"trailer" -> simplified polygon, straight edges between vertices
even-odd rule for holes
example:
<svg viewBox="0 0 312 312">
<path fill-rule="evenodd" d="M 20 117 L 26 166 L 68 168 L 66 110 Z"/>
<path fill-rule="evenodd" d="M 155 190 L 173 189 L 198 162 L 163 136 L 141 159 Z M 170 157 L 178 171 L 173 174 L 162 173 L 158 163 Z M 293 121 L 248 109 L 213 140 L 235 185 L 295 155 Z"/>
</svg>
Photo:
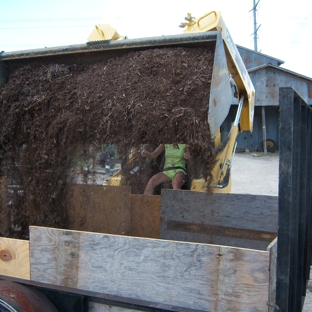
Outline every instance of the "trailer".
<svg viewBox="0 0 312 312">
<path fill-rule="evenodd" d="M 252 195 L 226 194 L 214 194 L 208 198 L 204 192 L 195 197 L 194 192 L 185 190 L 163 190 L 161 196 L 148 196 L 133 194 L 125 187 L 120 191 L 112 186 L 105 186 L 106 198 L 114 198 L 117 194 L 122 204 L 98 200 L 97 187 L 76 185 L 72 191 L 82 195 L 81 206 L 72 211 L 72 230 L 30 226 L 30 240 L 0 238 L 0 259 L 1 285 L 0 306 L 3 311 L 42 311 L 44 305 L 46 311 L 293 311 L 302 311 L 309 278 L 311 258 L 311 109 L 291 88 L 284 88 L 279 91 L 281 112 L 280 127 L 279 197 Z M 106 212 L 106 217 L 98 221 L 98 227 L 93 233 L 88 228 L 97 221 L 91 219 L 97 209 Z M 83 199 L 88 203 L 88 209 L 84 209 Z M 34 308 L 40 301 L 40 308 Z M 33 310 L 25 307 L 33 306 Z"/>
<path fill-rule="evenodd" d="M 5 160 L 6 168 L 0 167 L 0 309 L 6 311 L 193 311 L 301 311 L 304 302 L 311 261 L 311 109 L 292 88 L 282 88 L 279 95 L 281 112 L 279 145 L 280 149 L 279 196 L 242 195 L 231 193 L 231 168 L 238 132 L 252 130 L 255 91 L 239 53 L 219 13 L 214 11 L 196 19 L 189 14 L 184 25 L 186 34 L 132 40 L 112 35 L 112 39 L 74 46 L 0 54 L 0 86 L 8 86 L 1 98 L 1 120 L 9 126 L 1 132 L 0 163 Z M 165 110 L 160 120 L 174 120 L 172 128 L 166 121 L 156 131 L 149 133 L 151 127 L 139 127 L 139 144 L 154 143 L 145 141 L 158 136 L 166 143 L 167 134 L 172 130 L 175 143 L 188 143 L 200 133 L 200 138 L 216 155 L 209 187 L 213 188 L 212 195 L 207 191 L 207 177 L 199 170 L 187 189 L 179 190 L 163 187 L 160 194 L 147 196 L 133 191 L 126 179 L 126 172 L 132 172 L 130 157 L 105 185 L 77 184 L 58 172 L 68 172 L 74 155 L 84 142 L 90 143 L 89 139 L 110 145 L 114 139 L 119 140 L 119 130 L 127 125 L 134 134 L 142 119 L 133 122 L 136 115 L 159 109 L 161 103 L 170 103 L 174 105 Z M 175 52 L 175 60 L 183 54 L 191 60 L 190 51 L 198 53 L 194 62 L 179 58 L 178 67 L 161 77 L 169 63 L 157 63 L 144 79 L 136 80 L 142 73 L 132 76 L 133 64 L 124 72 L 131 78 L 127 87 L 109 82 L 111 77 L 126 60 L 126 56 L 138 56 L 155 50 Z M 103 73 L 113 58 L 120 61 L 108 76 L 98 76 L 100 83 L 90 75 L 85 76 L 76 69 L 102 66 Z M 174 84 L 161 101 L 146 97 L 146 91 L 156 91 L 156 78 Z M 224 135 L 220 130 L 234 98 L 238 101 L 237 111 L 230 130 Z M 38 65 L 45 72 L 37 81 L 34 76 L 18 84 L 18 91 L 11 81 L 35 69 Z M 114 127 L 118 114 L 111 116 L 111 111 L 121 101 L 126 115 Z M 181 123 L 180 116 L 192 116 L 182 132 L 174 132 Z M 58 139 L 75 123 L 79 125 L 70 141 L 67 136 Z M 49 207 L 53 207 L 53 226 L 44 226 Z M 12 211 L 12 200 L 24 203 L 25 211 Z M 177 87 L 186 68 L 195 68 L 185 76 L 186 86 Z M 112 98 L 105 98 L 105 93 L 117 85 L 118 90 Z M 96 92 L 89 92 L 88 78 L 97 84 Z M 134 88 L 143 85 L 152 76 L 150 90 Z M 51 156 L 44 150 L 45 142 L 52 142 Z M 205 105 L 199 118 L 194 112 L 200 103 Z M 39 126 L 45 122 L 54 130 L 50 133 Z M 40 158 L 33 158 L 25 153 L 29 147 Z M 36 177 L 51 178 L 44 187 Z M 175 110 L 177 89 L 182 104 Z M 192 90 L 204 91 L 205 97 L 193 99 L 199 94 Z M 94 122 L 96 116 L 101 116 L 101 129 Z M 67 115 L 74 116 L 70 121 L 58 118 Z M 57 102 L 59 93 L 65 95 L 65 100 Z M 16 237 L 27 231 L 27 238 Z M 90 109 L 99 106 L 104 110 L 94 111 Z M 169 116 L 169 111 L 177 111 L 176 115 Z M 66 206 L 61 200 L 66 193 Z M 194 73 L 206 69 L 200 76 Z M 15 141 L 12 133 L 21 138 Z M 44 119 L 36 119 L 43 112 Z M 208 123 L 211 131 L 206 136 Z M 193 129 L 189 135 L 185 128 Z M 66 148 L 67 154 L 59 153 Z M 135 101 L 140 93 L 143 97 Z M 129 155 L 136 155 L 132 149 Z M 108 137 L 108 132 L 116 135 Z"/>
</svg>

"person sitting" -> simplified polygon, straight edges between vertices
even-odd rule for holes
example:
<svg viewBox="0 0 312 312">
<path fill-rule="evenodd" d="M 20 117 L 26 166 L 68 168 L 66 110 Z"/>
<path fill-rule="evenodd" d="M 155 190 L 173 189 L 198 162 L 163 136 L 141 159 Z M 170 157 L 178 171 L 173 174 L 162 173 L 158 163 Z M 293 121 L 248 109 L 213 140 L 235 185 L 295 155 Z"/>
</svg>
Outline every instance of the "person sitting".
<svg viewBox="0 0 312 312">
<path fill-rule="evenodd" d="M 141 156 L 154 159 L 158 157 L 165 150 L 165 162 L 163 171 L 157 173 L 151 177 L 146 186 L 144 193 L 144 195 L 153 195 L 155 188 L 159 185 L 163 183 L 167 183 L 171 182 L 173 189 L 181 189 L 186 180 L 187 173 L 186 170 L 186 160 L 190 158 L 190 153 L 186 149 L 186 144 L 161 144 L 151 153 L 144 149 L 141 152 Z"/>
</svg>

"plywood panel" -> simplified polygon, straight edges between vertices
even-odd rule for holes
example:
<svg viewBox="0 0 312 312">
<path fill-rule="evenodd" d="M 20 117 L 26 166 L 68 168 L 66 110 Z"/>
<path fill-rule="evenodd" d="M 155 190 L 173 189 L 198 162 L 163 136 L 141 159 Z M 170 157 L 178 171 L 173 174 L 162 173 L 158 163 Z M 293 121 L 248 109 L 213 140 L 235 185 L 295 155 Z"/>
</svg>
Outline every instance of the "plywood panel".
<svg viewBox="0 0 312 312">
<path fill-rule="evenodd" d="M 161 197 L 161 232 L 160 237 L 173 240 L 198 242 L 265 250 L 269 244 L 277 235 L 278 207 L 278 200 L 276 196 L 271 196 L 236 194 L 215 194 L 211 195 L 201 192 L 173 190 L 163 190 Z"/>
<path fill-rule="evenodd" d="M 124 234 L 129 235 L 131 231 L 131 217 L 130 194 L 130 188 L 128 187 L 92 185 L 72 185 L 71 187 L 69 199 L 70 203 L 70 208 L 68 212 L 69 216 L 69 228 L 75 230 L 80 230 L 104 233 L 117 234 Z"/>
<path fill-rule="evenodd" d="M 23 240 L 6 238 L 0 237 L 0 275 L 7 275 L 12 277 L 16 277 L 24 279 L 30 279 L 30 266 L 29 245 L 29 241 Z"/>
<path fill-rule="evenodd" d="M 139 237 L 160 238 L 160 196 L 148 196 L 135 194 L 131 194 L 131 215 L 132 213 L 131 221 L 132 225 L 131 229 L 131 235 Z"/>
<path fill-rule="evenodd" d="M 137 312 L 138 310 L 129 309 L 127 308 L 119 307 L 97 303 L 93 302 L 89 302 L 88 311 L 89 312 Z"/>
<path fill-rule="evenodd" d="M 250 249 L 232 248 L 220 246 L 219 252 L 220 260 L 218 271 L 218 298 L 215 310 L 213 311 L 267 311 L 268 290 L 269 270 L 269 256 L 268 252 L 262 252 Z"/>
<path fill-rule="evenodd" d="M 268 274 L 269 252 L 211 245 L 122 236 L 36 227 L 30 227 L 31 278 L 35 281 L 49 283 L 129 298 L 206 311 L 263 311 L 267 310 Z"/>
</svg>

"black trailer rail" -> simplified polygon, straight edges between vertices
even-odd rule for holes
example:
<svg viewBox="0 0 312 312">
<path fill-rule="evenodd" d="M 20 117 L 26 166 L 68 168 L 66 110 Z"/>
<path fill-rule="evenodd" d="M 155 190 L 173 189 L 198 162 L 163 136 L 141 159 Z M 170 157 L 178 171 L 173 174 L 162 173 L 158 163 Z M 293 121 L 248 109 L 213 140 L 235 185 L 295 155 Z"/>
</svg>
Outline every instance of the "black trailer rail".
<svg viewBox="0 0 312 312">
<path fill-rule="evenodd" d="M 89 303 L 92 302 L 102 304 L 109 310 L 113 307 L 141 311 L 170 312 L 208 312 L 202 310 L 186 308 L 166 304 L 159 302 L 153 302 L 136 299 L 128 298 L 107 294 L 105 294 L 68 287 L 49 284 L 7 276 L 0 275 L 0 282 L 2 280 L 20 285 L 19 294 L 28 295 L 35 291 L 39 290 L 57 309 L 57 311 L 64 312 L 82 312 L 89 311 Z M 3 306 L 0 297 L 0 311 L 9 312 L 13 311 L 10 309 L 3 309 L 7 306 Z M 22 312 L 27 311 L 15 307 L 13 303 L 14 310 L 15 312 Z M 26 300 L 22 304 L 23 308 L 28 307 Z M 42 304 L 42 310 L 49 307 Z M 23 294 L 24 289 L 28 291 Z M 35 302 L 39 301 L 38 300 L 37 296 Z M 34 312 L 38 310 L 30 310 Z M 36 296 L 37 292 L 33 294 Z"/>
<path fill-rule="evenodd" d="M 302 311 L 309 278 L 311 261 L 311 205 L 312 193 L 311 172 L 312 166 L 311 143 L 311 119 L 312 109 L 298 95 L 292 88 L 280 88 L 279 97 L 280 113 L 279 136 L 280 155 L 279 166 L 279 205 L 278 228 L 277 263 L 276 272 L 276 300 L 275 311 Z"/>
</svg>

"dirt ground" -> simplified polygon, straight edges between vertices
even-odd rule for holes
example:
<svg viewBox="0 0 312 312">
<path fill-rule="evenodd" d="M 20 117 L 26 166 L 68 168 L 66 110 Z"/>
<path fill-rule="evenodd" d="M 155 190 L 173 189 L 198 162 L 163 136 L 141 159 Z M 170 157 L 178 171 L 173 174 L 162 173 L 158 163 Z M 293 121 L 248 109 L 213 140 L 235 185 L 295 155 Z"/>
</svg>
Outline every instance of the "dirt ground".
<svg viewBox="0 0 312 312">
<path fill-rule="evenodd" d="M 236 153 L 232 163 L 232 192 L 235 193 L 245 194 L 243 193 L 252 194 L 278 196 L 278 154 L 269 153 L 264 156 L 263 153 Z"/>
<path fill-rule="evenodd" d="M 232 165 L 232 193 L 265 195 L 278 196 L 278 181 L 279 159 L 279 155 L 274 153 L 275 154 L 268 153 L 266 156 L 262 153 L 236 153 Z M 312 312 L 312 287 L 311 274 L 306 294 L 305 302 L 302 312 Z"/>
</svg>

